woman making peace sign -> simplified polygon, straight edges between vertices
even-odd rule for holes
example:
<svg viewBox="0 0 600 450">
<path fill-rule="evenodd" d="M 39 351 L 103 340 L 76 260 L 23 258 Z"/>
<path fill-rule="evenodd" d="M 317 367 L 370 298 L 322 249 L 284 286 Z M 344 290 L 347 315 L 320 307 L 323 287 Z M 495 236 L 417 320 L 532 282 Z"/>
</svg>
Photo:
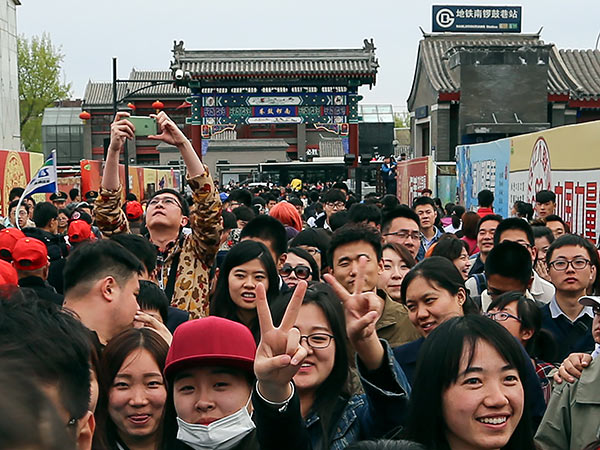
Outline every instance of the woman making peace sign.
<svg viewBox="0 0 600 450">
<path fill-rule="evenodd" d="M 263 289 L 259 288 L 257 307 L 261 336 L 254 367 L 258 385 L 253 394 L 254 418 L 257 425 L 257 436 L 262 450 L 277 449 L 341 449 L 358 440 L 383 436 L 401 425 L 408 398 L 409 386 L 388 345 L 377 337 L 375 325 L 383 307 L 381 300 L 372 293 L 350 294 L 329 275 L 325 277 L 343 303 L 343 307 L 330 288 L 322 284 L 315 284 L 305 293 L 306 283 L 300 281 L 278 328 L 274 328 Z M 349 370 L 348 351 L 346 345 L 348 338 L 357 354 L 357 367 L 365 394 L 352 396 L 347 387 Z M 361 293 L 363 276 L 358 275 L 355 292 Z M 364 261 L 361 261 L 359 270 L 364 271 Z"/>
</svg>

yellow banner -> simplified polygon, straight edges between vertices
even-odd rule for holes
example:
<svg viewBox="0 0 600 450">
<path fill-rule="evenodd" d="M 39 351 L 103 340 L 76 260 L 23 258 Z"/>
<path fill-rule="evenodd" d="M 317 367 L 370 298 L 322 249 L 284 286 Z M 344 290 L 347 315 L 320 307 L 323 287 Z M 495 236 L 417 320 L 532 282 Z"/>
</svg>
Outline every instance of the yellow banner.
<svg viewBox="0 0 600 450">
<path fill-rule="evenodd" d="M 533 168 L 539 168 L 543 174 L 553 170 L 587 170 L 600 168 L 600 121 L 591 122 L 554 128 L 540 132 L 518 136 L 511 139 L 510 172 L 529 171 Z"/>
</svg>

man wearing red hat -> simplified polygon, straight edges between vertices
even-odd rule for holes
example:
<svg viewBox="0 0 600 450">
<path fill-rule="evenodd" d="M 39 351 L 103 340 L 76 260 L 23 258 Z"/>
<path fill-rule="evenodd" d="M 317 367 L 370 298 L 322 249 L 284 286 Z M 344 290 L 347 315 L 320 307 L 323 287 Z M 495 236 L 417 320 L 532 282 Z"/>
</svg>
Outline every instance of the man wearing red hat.
<svg viewBox="0 0 600 450">
<path fill-rule="evenodd" d="M 130 231 L 134 234 L 141 234 L 140 231 L 142 223 L 143 213 L 144 213 L 143 208 L 140 202 L 133 200 L 126 202 L 125 209 L 126 215 L 129 222 Z"/>
<path fill-rule="evenodd" d="M 155 116 L 161 133 L 147 138 L 162 141 L 178 148 L 187 168 L 189 185 L 193 191 L 193 206 L 189 208 L 185 198 L 174 189 L 160 189 L 149 200 L 146 212 L 146 223 L 150 240 L 158 249 L 157 267 L 152 279 L 164 290 L 172 305 L 189 312 L 192 318 L 199 318 L 208 315 L 209 271 L 213 264 L 219 245 L 221 228 L 221 201 L 207 168 L 203 165 L 190 142 L 179 128 L 163 111 Z M 118 112 L 111 126 L 111 140 L 107 153 L 100 194 L 95 205 L 96 221 L 102 233 L 109 237 L 115 234 L 129 232 L 129 226 L 125 212 L 121 209 L 122 195 L 118 169 L 120 152 L 126 140 L 135 138 L 133 124 L 128 120 L 129 114 L 125 112 Z M 188 225 L 192 230 L 191 234 L 183 234 L 182 229 Z"/>
<path fill-rule="evenodd" d="M 48 274 L 50 263 L 49 263 L 47 247 L 42 241 L 31 237 L 25 237 L 16 242 L 12 252 L 13 260 L 13 264 L 17 272 L 20 287 L 33 290 L 39 298 L 47 300 L 61 307 L 64 299 L 63 295 L 57 293 L 54 288 L 47 283 Z"/>
<path fill-rule="evenodd" d="M 257 346 L 249 329 L 242 324 L 218 317 L 212 316 L 201 319 L 188 321 L 177 328 L 173 336 L 173 340 L 166 359 L 164 371 L 166 380 L 173 395 L 178 427 L 177 439 L 195 449 L 212 449 L 225 450 L 230 449 L 259 450 L 254 431 L 255 426 L 250 416 L 250 401 L 254 380 L 253 364 Z"/>
</svg>

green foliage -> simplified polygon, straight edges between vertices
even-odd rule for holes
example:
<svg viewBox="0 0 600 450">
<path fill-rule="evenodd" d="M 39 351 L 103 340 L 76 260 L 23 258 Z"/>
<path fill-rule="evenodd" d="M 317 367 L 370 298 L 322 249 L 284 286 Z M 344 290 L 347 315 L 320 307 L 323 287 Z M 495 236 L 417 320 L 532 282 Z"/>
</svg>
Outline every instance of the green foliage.
<svg viewBox="0 0 600 450">
<path fill-rule="evenodd" d="M 397 113 L 394 113 L 394 127 L 397 128 L 409 128 L 410 126 L 410 118 L 408 113 L 399 112 L 395 112 Z"/>
<path fill-rule="evenodd" d="M 44 109 L 54 104 L 54 102 L 69 98 L 72 83 L 61 83 L 61 67 L 64 57 L 60 49 L 53 46 L 49 36 L 45 33 L 40 37 L 34 36 L 29 39 L 22 35 L 17 40 L 20 113 L 20 125 L 22 142 L 28 151 L 42 152 L 42 140 L 41 125 Z"/>
</svg>

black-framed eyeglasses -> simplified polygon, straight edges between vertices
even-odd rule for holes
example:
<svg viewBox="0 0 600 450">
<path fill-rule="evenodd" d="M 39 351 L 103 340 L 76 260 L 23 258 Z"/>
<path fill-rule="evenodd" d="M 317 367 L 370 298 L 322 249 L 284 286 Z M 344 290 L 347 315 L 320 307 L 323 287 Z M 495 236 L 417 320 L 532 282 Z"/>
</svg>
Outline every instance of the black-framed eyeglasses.
<svg viewBox="0 0 600 450">
<path fill-rule="evenodd" d="M 148 206 L 152 206 L 153 207 L 161 203 L 164 205 L 171 206 L 175 206 L 181 209 L 182 209 L 182 207 L 179 202 L 175 199 L 171 197 L 155 197 L 149 201 Z"/>
<path fill-rule="evenodd" d="M 304 247 L 303 249 L 312 256 L 314 256 L 321 253 L 321 252 L 318 248 L 312 247 Z"/>
<path fill-rule="evenodd" d="M 410 237 L 413 240 L 420 240 L 421 236 L 420 232 L 412 232 L 405 230 L 398 230 L 400 231 L 386 233 L 382 236 L 396 236 L 401 239 L 406 239 Z"/>
<path fill-rule="evenodd" d="M 310 347 L 314 349 L 323 349 L 328 347 L 331 343 L 335 336 L 325 333 L 313 333 L 313 334 L 301 336 L 300 339 L 300 345 L 304 339 Z"/>
<path fill-rule="evenodd" d="M 557 271 L 566 271 L 569 265 L 575 270 L 581 270 L 585 268 L 589 263 L 590 265 L 590 260 L 583 258 L 577 258 L 572 260 L 564 260 L 562 259 L 553 261 L 549 263 L 549 266 L 553 268 Z"/>
<path fill-rule="evenodd" d="M 345 208 L 345 203 L 343 202 L 327 202 L 326 205 L 331 208 L 340 210 Z"/>
<path fill-rule="evenodd" d="M 509 318 L 510 318 L 514 319 L 521 323 L 521 319 L 514 315 L 504 311 L 497 311 L 499 312 L 489 313 L 489 312 L 485 314 L 485 316 L 497 322 L 501 322 L 505 321 Z"/>
<path fill-rule="evenodd" d="M 284 264 L 281 268 L 279 272 L 281 276 L 288 277 L 293 271 L 298 279 L 304 280 L 308 279 L 311 275 L 311 271 L 310 267 L 304 265 L 300 265 L 293 267 L 289 264 Z"/>
</svg>

